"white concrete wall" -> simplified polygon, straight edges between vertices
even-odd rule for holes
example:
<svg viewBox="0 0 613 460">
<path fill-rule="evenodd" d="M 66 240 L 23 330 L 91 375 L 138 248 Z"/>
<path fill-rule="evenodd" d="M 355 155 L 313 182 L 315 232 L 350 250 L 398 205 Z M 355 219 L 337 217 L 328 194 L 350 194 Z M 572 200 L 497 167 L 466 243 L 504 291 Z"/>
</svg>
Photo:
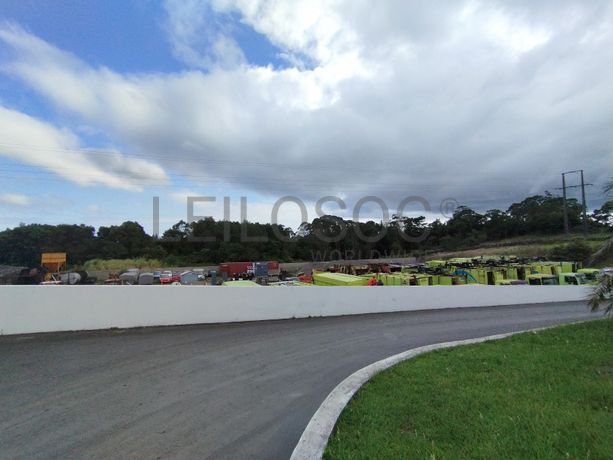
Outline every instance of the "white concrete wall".
<svg viewBox="0 0 613 460">
<path fill-rule="evenodd" d="M 174 286 L 0 286 L 0 334 L 19 334 L 23 333 L 171 325 L 263 320 L 416 310 L 572 301 L 582 301 L 588 294 L 590 288 L 571 286 L 489 286 L 373 287 L 230 287 Z"/>
</svg>

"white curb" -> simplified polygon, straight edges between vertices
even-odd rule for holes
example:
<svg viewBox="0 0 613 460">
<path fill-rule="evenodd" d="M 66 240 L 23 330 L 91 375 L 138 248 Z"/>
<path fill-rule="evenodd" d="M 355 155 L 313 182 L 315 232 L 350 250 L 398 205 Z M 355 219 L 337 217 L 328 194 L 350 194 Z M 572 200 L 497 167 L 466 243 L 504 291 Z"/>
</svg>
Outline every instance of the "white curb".
<svg viewBox="0 0 613 460">
<path fill-rule="evenodd" d="M 517 334 L 538 331 L 558 326 L 576 323 L 565 323 L 552 326 L 512 332 L 471 339 L 447 342 L 418 347 L 389 357 L 369 365 L 357 371 L 337 385 L 320 406 L 311 419 L 292 453 L 290 460 L 318 460 L 322 458 L 326 445 L 338 418 L 344 408 L 356 392 L 369 380 L 377 374 L 401 362 L 415 357 L 420 354 L 439 349 L 502 339 Z"/>
</svg>

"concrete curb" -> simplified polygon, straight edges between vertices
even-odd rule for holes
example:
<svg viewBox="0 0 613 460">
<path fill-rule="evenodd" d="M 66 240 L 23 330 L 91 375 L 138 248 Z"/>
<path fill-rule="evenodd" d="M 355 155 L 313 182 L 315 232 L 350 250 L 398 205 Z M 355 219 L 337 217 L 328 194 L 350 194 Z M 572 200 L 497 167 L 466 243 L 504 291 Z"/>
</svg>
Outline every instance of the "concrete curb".
<svg viewBox="0 0 613 460">
<path fill-rule="evenodd" d="M 307 425 L 291 456 L 290 460 L 318 460 L 322 458 L 326 445 L 338 418 L 345 407 L 357 391 L 369 380 L 377 374 L 401 362 L 415 357 L 421 354 L 435 350 L 502 339 L 516 334 L 534 332 L 558 326 L 557 325 L 512 332 L 470 339 L 434 344 L 411 349 L 376 362 L 357 371 L 337 385 L 320 406 Z"/>
</svg>

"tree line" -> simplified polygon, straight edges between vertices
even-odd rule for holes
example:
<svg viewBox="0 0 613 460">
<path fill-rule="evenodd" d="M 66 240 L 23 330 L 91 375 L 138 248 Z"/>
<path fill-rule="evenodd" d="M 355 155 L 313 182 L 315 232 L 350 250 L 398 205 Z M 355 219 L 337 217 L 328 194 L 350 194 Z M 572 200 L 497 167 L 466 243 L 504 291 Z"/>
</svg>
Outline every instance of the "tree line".
<svg viewBox="0 0 613 460">
<path fill-rule="evenodd" d="M 95 228 L 87 225 L 57 225 L 35 224 L 23 225 L 0 232 L 0 264 L 30 266 L 39 263 L 41 252 L 67 252 L 69 265 L 81 265 L 89 259 L 147 258 L 159 260 L 169 266 L 216 264 L 225 261 L 277 260 L 283 262 L 319 259 L 397 257 L 427 251 L 464 249 L 482 243 L 516 236 L 561 233 L 563 229 L 563 202 L 561 197 L 547 193 L 529 197 L 505 210 L 494 209 L 479 213 L 465 206 L 458 206 L 450 220 L 427 222 L 424 216 L 408 217 L 393 215 L 389 222 L 357 222 L 330 215 L 316 218 L 294 230 L 283 225 L 218 221 L 210 218 L 189 223 L 181 221 L 171 227 L 159 238 L 148 235 L 138 222 L 128 221 L 120 225 Z M 609 201 L 589 215 L 591 229 L 613 229 L 613 201 Z M 571 198 L 567 203 L 569 226 L 578 230 L 581 224 L 581 205 Z"/>
</svg>

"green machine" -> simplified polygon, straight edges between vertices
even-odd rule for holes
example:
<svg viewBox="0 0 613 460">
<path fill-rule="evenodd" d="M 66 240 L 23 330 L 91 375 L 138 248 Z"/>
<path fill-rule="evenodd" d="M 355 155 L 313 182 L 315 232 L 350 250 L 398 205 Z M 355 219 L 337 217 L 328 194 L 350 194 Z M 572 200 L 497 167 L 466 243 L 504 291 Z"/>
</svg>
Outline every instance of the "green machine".
<svg viewBox="0 0 613 460">
<path fill-rule="evenodd" d="M 325 272 L 313 273 L 314 284 L 318 286 L 365 286 L 368 282 L 368 278 L 346 274 Z"/>
<path fill-rule="evenodd" d="M 540 273 L 538 274 L 532 274 L 527 276 L 527 280 L 529 285 L 560 285 L 559 276 L 548 274 L 544 274 Z"/>
<path fill-rule="evenodd" d="M 253 281 L 245 280 L 237 280 L 235 281 L 226 281 L 222 283 L 222 286 L 239 287 L 261 287 L 261 286 Z"/>
<path fill-rule="evenodd" d="M 587 279 L 586 281 L 585 275 L 578 273 L 561 273 L 557 276 L 559 276 L 559 285 L 583 285 L 587 284 Z"/>
<path fill-rule="evenodd" d="M 589 284 L 596 284 L 599 282 L 599 278 L 602 272 L 602 270 L 601 269 L 591 268 L 582 268 L 577 270 L 577 273 L 580 274 L 584 275 L 586 283 Z"/>
</svg>

